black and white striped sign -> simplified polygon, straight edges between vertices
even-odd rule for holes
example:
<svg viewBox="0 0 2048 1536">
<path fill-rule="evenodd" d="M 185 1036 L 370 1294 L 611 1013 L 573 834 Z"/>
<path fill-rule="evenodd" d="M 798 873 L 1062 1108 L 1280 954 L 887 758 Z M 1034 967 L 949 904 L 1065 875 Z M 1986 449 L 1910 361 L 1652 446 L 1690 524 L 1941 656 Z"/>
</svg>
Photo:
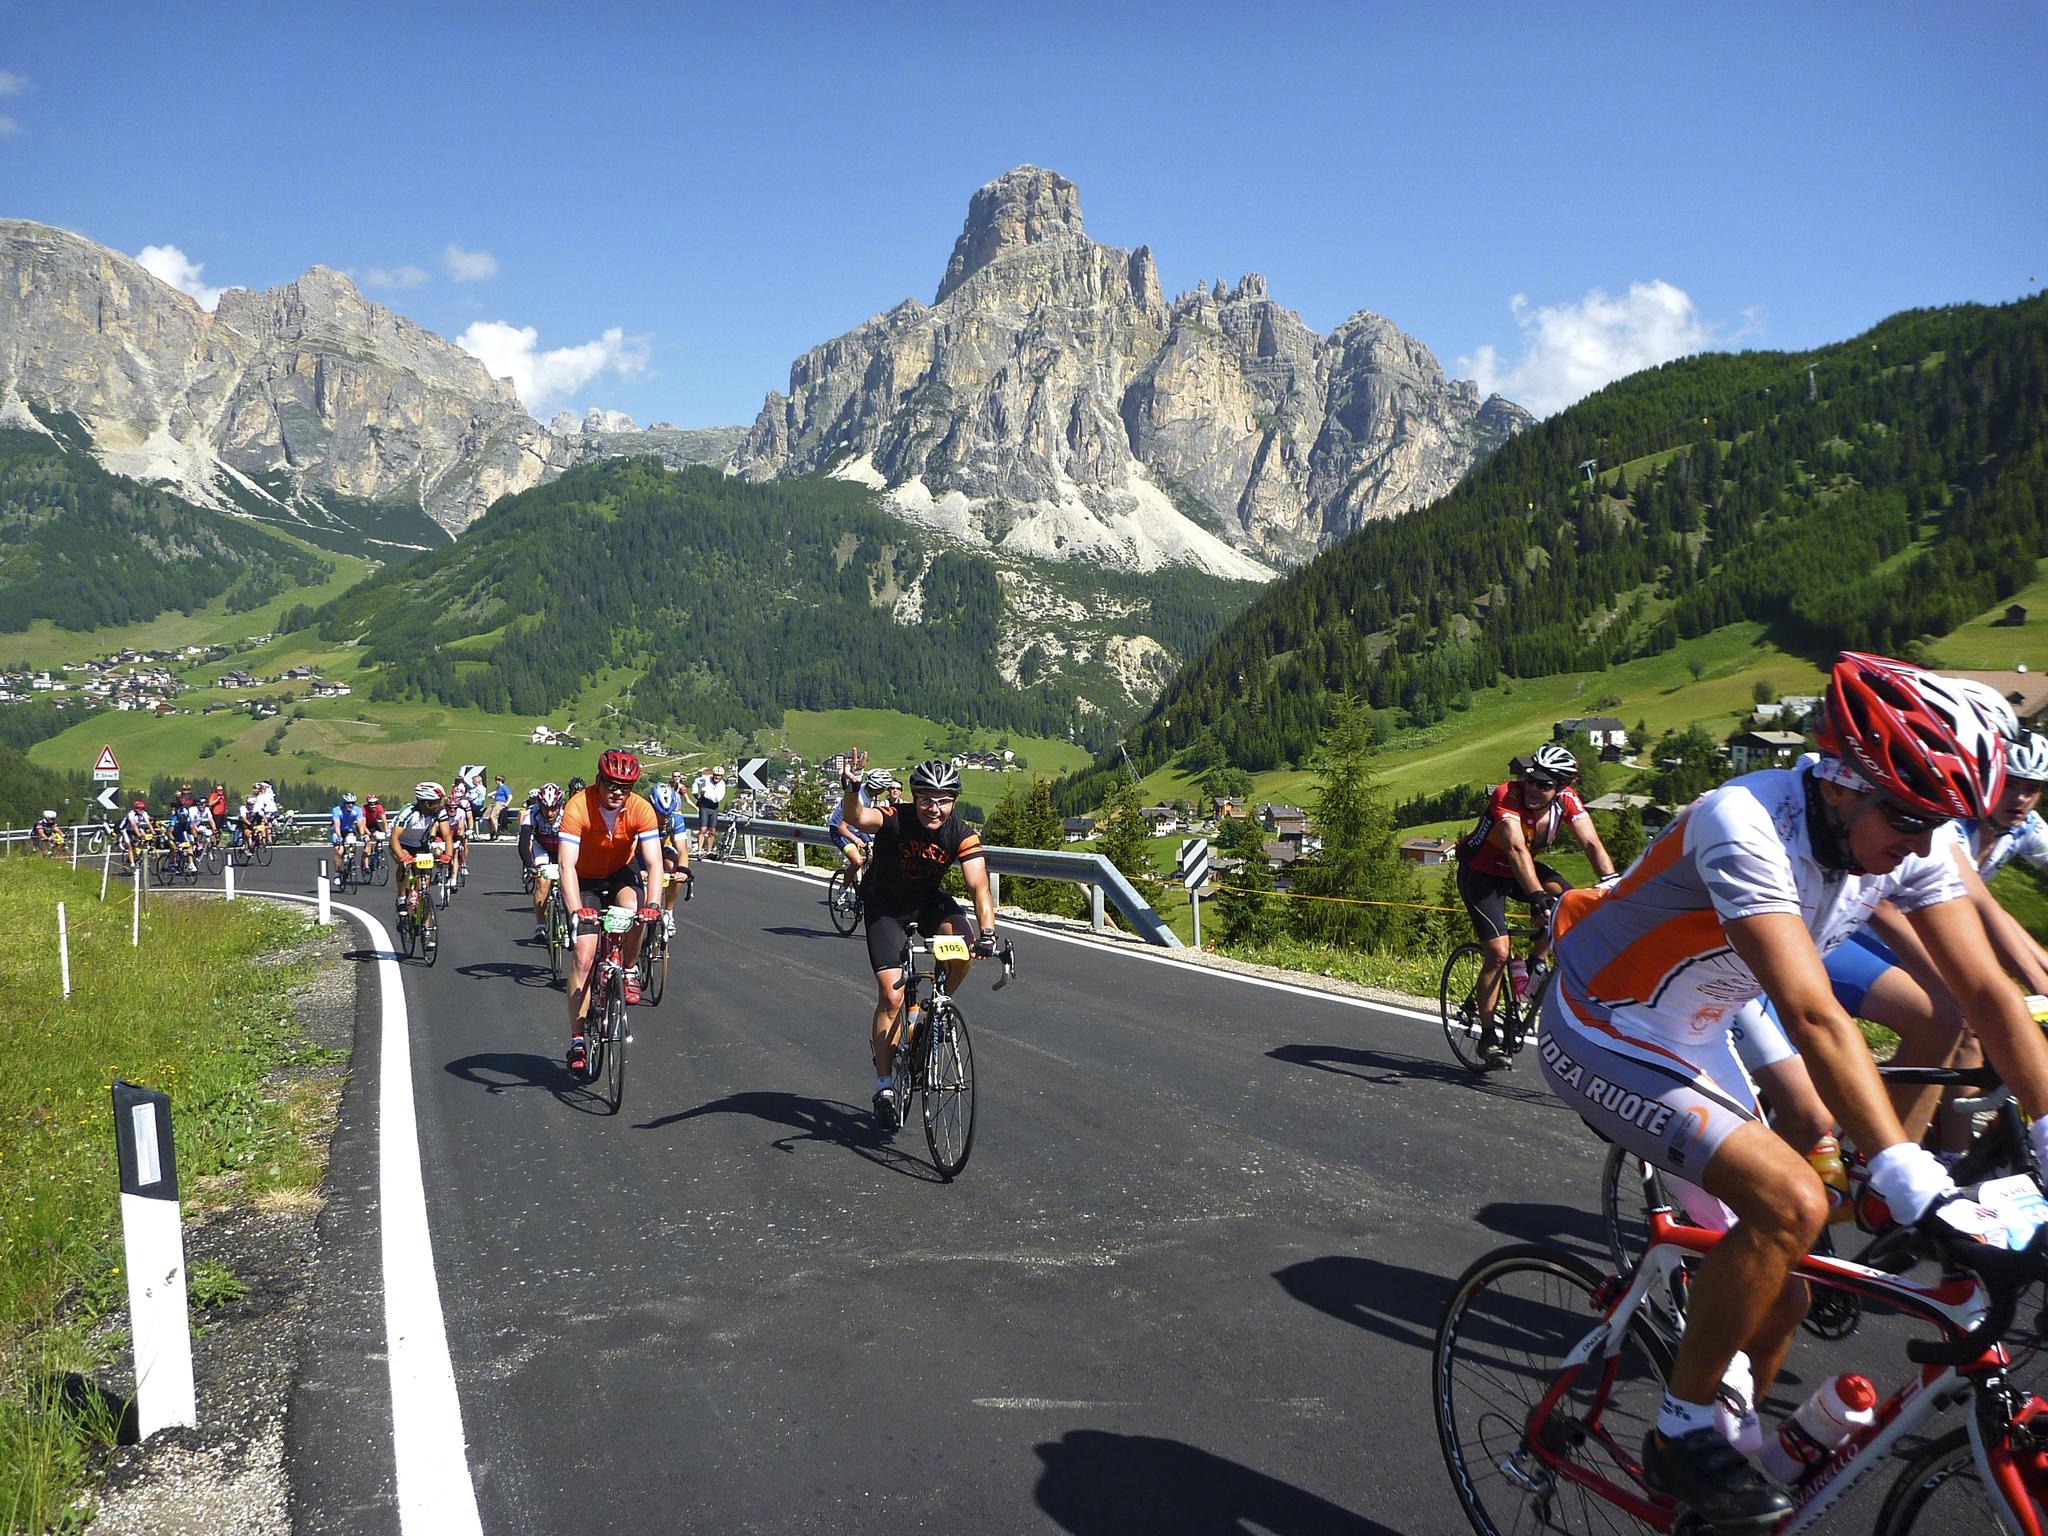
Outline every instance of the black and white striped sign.
<svg viewBox="0 0 2048 1536">
<path fill-rule="evenodd" d="M 167 1095 L 117 1079 L 112 1088 L 128 1291 L 137 1388 L 138 1432 L 143 1440 L 159 1428 L 197 1423 L 178 1179 Z"/>
<path fill-rule="evenodd" d="M 1184 886 L 1191 891 L 1198 890 L 1207 883 L 1210 874 L 1209 843 L 1206 838 L 1183 839 L 1179 845 L 1178 872 Z"/>
</svg>

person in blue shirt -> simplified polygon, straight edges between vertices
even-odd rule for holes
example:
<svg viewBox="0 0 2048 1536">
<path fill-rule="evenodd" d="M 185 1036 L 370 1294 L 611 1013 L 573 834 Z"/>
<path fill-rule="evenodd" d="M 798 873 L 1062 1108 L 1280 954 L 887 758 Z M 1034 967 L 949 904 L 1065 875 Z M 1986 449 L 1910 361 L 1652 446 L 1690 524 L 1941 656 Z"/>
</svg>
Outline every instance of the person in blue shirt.
<svg viewBox="0 0 2048 1536">
<path fill-rule="evenodd" d="M 513 797 L 513 791 L 501 772 L 495 776 L 495 786 L 491 793 L 491 813 L 495 835 L 501 835 L 506 831 L 505 816 Z"/>
<path fill-rule="evenodd" d="M 669 877 L 664 884 L 664 916 L 665 938 L 672 938 L 674 931 L 673 910 L 679 889 L 691 879 L 687 829 L 688 800 L 684 790 L 684 775 L 679 771 L 672 772 L 667 782 L 656 782 L 649 796 L 657 814 L 665 869 Z"/>
<path fill-rule="evenodd" d="M 350 839 L 354 842 L 353 854 L 366 878 L 368 874 L 368 847 L 361 810 L 355 794 L 351 792 L 342 794 L 341 801 L 330 809 L 331 842 L 336 854 L 337 868 Z"/>
</svg>

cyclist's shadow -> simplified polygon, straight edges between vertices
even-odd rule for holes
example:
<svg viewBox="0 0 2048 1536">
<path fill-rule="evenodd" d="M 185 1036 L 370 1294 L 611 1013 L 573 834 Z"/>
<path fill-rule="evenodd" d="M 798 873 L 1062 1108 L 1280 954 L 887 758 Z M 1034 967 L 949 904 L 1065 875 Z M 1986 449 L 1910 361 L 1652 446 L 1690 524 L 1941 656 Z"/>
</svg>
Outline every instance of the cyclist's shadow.
<svg viewBox="0 0 2048 1536">
<path fill-rule="evenodd" d="M 636 1129 L 651 1130 L 710 1115 L 746 1115 L 791 1129 L 791 1134 L 772 1138 L 770 1146 L 789 1154 L 802 1142 L 821 1142 L 843 1147 L 872 1163 L 908 1177 L 943 1183 L 936 1170 L 897 1148 L 875 1123 L 871 1113 L 854 1105 L 780 1091 L 748 1091 L 729 1095 L 696 1107 L 635 1124 Z M 914 1125 L 905 1125 L 896 1136 L 917 1135 Z"/>
<path fill-rule="evenodd" d="M 603 1116 L 612 1112 L 590 1085 L 574 1079 L 561 1058 L 522 1052 L 481 1052 L 447 1062 L 442 1070 L 495 1096 L 514 1090 L 546 1090 L 561 1104 L 580 1113 Z"/>
<path fill-rule="evenodd" d="M 1274 1272 L 1274 1278 L 1291 1297 L 1331 1316 L 1401 1343 L 1428 1350 L 1433 1348 L 1436 1328 L 1454 1281 L 1372 1258 L 1343 1255 L 1329 1255 L 1293 1264 Z"/>
<path fill-rule="evenodd" d="M 1454 1064 L 1397 1052 L 1349 1046 L 1290 1043 L 1266 1052 L 1269 1058 L 1390 1087 L 1413 1081 L 1453 1084 L 1516 1103 L 1565 1108 L 1537 1077 L 1532 1086 L 1518 1086 L 1501 1074 L 1476 1074 Z M 1524 1052 L 1533 1066 L 1534 1051 Z"/>
<path fill-rule="evenodd" d="M 1172 1439 L 1075 1429 L 1058 1440 L 1034 1447 L 1045 1467 L 1035 1489 L 1036 1502 L 1046 1514 L 1074 1536 L 1237 1536 L 1249 1529 L 1292 1536 L 1397 1536 L 1393 1529 L 1253 1468 Z"/>
</svg>

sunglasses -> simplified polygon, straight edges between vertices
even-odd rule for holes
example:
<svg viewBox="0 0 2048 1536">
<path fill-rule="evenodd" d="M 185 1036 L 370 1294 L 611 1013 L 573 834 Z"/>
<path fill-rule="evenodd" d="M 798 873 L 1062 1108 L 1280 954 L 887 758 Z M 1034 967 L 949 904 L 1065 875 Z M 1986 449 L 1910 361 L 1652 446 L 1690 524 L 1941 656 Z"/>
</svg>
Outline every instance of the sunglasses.
<svg viewBox="0 0 2048 1536">
<path fill-rule="evenodd" d="M 918 793 L 913 796 L 918 806 L 927 806 L 935 808 L 950 807 L 956 803 L 957 797 L 953 795 L 946 795 Z"/>
<path fill-rule="evenodd" d="M 1947 818 L 1932 818 L 1913 813 L 1881 796 L 1873 796 L 1873 803 L 1881 816 L 1892 830 L 1903 835 L 1918 836 L 1933 831 L 1942 825 Z"/>
<path fill-rule="evenodd" d="M 631 783 L 601 777 L 598 781 L 598 786 L 602 792 L 615 792 L 623 794 L 631 792 L 632 787 Z"/>
</svg>

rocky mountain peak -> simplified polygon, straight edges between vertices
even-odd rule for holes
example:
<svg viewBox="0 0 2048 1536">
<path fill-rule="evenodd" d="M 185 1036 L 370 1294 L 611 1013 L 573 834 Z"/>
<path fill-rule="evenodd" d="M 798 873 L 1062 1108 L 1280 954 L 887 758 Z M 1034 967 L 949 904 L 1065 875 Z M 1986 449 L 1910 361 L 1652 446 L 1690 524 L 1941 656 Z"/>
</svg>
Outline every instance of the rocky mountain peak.
<svg viewBox="0 0 2048 1536">
<path fill-rule="evenodd" d="M 1018 167 L 977 190 L 934 301 L 943 303 L 961 284 L 1004 252 L 1067 235 L 1085 237 L 1077 185 L 1053 172 L 1029 165 Z"/>
</svg>

